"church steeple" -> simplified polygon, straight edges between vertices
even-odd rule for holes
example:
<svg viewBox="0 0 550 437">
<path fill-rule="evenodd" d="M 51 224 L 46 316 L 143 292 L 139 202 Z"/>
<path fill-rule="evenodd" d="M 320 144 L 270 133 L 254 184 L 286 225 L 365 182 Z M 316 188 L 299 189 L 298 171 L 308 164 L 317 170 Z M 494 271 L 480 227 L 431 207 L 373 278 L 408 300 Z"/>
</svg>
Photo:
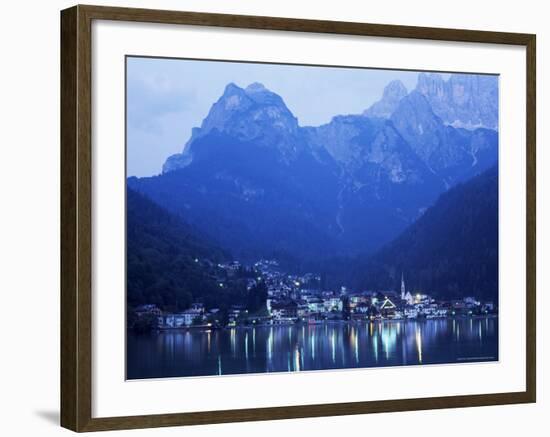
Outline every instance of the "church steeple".
<svg viewBox="0 0 550 437">
<path fill-rule="evenodd" d="M 402 271 L 401 284 L 401 299 L 404 300 L 405 300 L 406 296 L 406 289 L 404 279 L 404 275 Z"/>
</svg>

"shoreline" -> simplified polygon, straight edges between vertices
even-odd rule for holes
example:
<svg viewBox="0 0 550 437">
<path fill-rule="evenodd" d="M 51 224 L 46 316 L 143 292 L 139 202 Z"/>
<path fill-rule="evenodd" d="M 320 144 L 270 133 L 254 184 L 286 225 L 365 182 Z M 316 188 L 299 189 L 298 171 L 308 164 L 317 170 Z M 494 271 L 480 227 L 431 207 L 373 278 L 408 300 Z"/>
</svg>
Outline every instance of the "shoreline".
<svg viewBox="0 0 550 437">
<path fill-rule="evenodd" d="M 329 324 L 346 324 L 350 325 L 363 324 L 375 324 L 413 322 L 423 322 L 447 320 L 466 320 L 471 319 L 498 318 L 498 314 L 486 314 L 482 315 L 462 315 L 428 318 L 403 318 L 399 319 L 347 320 L 324 320 L 313 323 L 303 322 L 273 323 L 261 323 L 246 325 L 240 325 L 219 327 L 204 325 L 154 328 L 150 332 L 160 333 L 165 332 L 184 331 L 217 331 L 237 329 L 245 329 L 283 327 L 296 327 L 315 326 Z M 127 327 L 127 331 L 134 332 L 132 328 Z"/>
</svg>

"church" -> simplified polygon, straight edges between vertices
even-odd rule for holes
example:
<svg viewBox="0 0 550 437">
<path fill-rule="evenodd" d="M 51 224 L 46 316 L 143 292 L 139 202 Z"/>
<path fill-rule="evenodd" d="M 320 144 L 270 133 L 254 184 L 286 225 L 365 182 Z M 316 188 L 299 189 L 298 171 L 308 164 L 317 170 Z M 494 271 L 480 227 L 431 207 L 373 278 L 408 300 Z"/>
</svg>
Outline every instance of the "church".
<svg viewBox="0 0 550 437">
<path fill-rule="evenodd" d="M 414 303 L 414 299 L 411 293 L 407 291 L 406 290 L 406 289 L 403 272 L 402 271 L 401 284 L 401 299 L 402 301 L 406 301 L 407 305 L 411 305 Z"/>
</svg>

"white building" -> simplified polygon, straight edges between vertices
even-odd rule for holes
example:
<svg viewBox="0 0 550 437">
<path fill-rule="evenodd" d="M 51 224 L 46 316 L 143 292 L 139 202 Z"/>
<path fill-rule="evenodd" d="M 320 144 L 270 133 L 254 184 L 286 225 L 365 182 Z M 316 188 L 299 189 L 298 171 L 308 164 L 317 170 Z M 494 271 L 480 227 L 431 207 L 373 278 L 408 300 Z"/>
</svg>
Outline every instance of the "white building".
<svg viewBox="0 0 550 437">
<path fill-rule="evenodd" d="M 414 319 L 418 317 L 419 313 L 417 308 L 412 307 L 408 307 L 404 309 L 403 314 L 405 318 L 409 318 Z"/>
<path fill-rule="evenodd" d="M 310 312 L 315 313 L 320 313 L 325 312 L 325 305 L 323 300 L 316 298 L 312 299 L 311 299 L 307 302 Z"/>
<path fill-rule="evenodd" d="M 326 312 L 335 311 L 342 311 L 343 307 L 343 305 L 342 300 L 338 297 L 332 297 L 324 300 L 324 304 Z"/>
<path fill-rule="evenodd" d="M 167 314 L 163 316 L 159 316 L 157 320 L 160 327 L 171 328 L 177 328 L 186 327 L 192 325 L 198 317 L 201 321 L 203 316 L 203 311 L 196 308 L 194 309 L 189 309 L 180 313 L 172 314 Z"/>
</svg>

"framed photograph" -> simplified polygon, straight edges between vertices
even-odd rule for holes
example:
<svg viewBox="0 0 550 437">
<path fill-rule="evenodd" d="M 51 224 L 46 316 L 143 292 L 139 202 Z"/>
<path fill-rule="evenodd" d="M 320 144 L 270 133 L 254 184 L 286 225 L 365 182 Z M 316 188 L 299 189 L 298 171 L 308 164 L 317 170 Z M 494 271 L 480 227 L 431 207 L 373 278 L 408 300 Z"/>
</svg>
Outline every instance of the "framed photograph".
<svg viewBox="0 0 550 437">
<path fill-rule="evenodd" d="M 88 6 L 76 6 L 61 12 L 61 417 L 63 427 L 83 431 L 200 424 L 535 402 L 536 370 L 535 333 L 535 35 L 479 31 Z"/>
</svg>

